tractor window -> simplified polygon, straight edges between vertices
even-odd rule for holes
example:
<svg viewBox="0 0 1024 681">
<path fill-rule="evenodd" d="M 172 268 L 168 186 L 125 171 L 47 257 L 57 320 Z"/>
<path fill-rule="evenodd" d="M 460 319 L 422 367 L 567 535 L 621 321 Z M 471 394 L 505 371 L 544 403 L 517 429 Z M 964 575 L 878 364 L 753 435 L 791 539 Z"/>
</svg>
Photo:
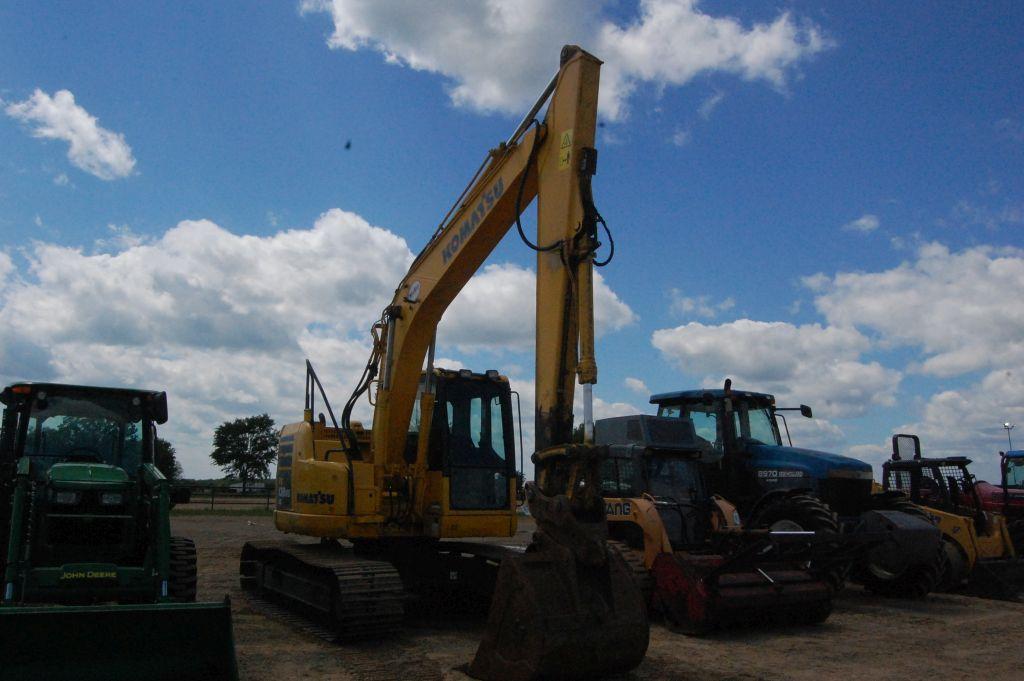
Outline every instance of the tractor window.
<svg viewBox="0 0 1024 681">
<path fill-rule="evenodd" d="M 1009 487 L 1024 488 L 1024 459 L 1018 460 L 1007 459 L 1007 484 Z"/>
<path fill-rule="evenodd" d="M 717 412 L 710 406 L 706 407 L 702 404 L 694 404 L 690 405 L 659 405 L 658 416 L 673 418 L 687 418 L 692 421 L 696 435 L 714 447 L 717 451 L 722 451 L 723 438 Z"/>
<path fill-rule="evenodd" d="M 0 430 L 0 462 L 7 460 L 13 456 L 14 439 L 17 431 L 18 417 L 18 411 L 14 408 L 5 408 L 3 412 L 2 423 L 2 430 Z"/>
<path fill-rule="evenodd" d="M 103 463 L 120 467 L 133 477 L 143 462 L 143 423 L 140 408 L 124 398 L 97 397 L 91 398 L 79 398 L 68 396 L 53 396 L 42 400 L 36 399 L 32 405 L 25 435 L 24 455 L 35 457 L 43 465 L 39 467 L 40 473 L 56 462 L 88 462 Z"/>
<path fill-rule="evenodd" d="M 761 444 L 774 445 L 781 445 L 772 421 L 771 414 L 767 408 L 751 408 L 745 403 L 741 403 L 738 409 L 733 412 L 735 431 L 738 436 L 748 441 Z"/>
</svg>

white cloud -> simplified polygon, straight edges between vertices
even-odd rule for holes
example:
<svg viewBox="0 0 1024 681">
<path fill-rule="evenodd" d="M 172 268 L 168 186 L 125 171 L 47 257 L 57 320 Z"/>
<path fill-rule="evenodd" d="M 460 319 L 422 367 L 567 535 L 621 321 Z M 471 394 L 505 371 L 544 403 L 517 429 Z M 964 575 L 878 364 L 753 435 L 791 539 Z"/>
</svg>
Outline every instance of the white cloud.
<svg viewBox="0 0 1024 681">
<path fill-rule="evenodd" d="M 303 12 L 329 12 L 335 28 L 327 43 L 333 48 L 349 50 L 371 49 L 381 53 L 386 61 L 445 76 L 452 84 L 448 92 L 454 104 L 484 111 L 520 112 L 531 103 L 557 68 L 556 49 L 565 44 L 580 44 L 606 62 L 602 73 L 601 114 L 612 120 L 624 117 L 627 97 L 643 82 L 659 87 L 684 85 L 700 74 L 718 71 L 783 87 L 796 65 L 832 45 L 819 27 L 783 12 L 768 23 L 756 23 L 748 27 L 729 17 L 714 17 L 701 11 L 696 0 L 641 0 L 637 16 L 620 25 L 602 15 L 606 3 L 583 0 L 524 0 L 512 4 L 495 0 L 463 3 L 417 2 L 378 3 L 355 0 L 303 0 Z"/>
<path fill-rule="evenodd" d="M 97 241 L 92 252 L 36 241 L 23 252 L 29 266 L 20 273 L 9 255 L 0 251 L 0 381 L 23 379 L 147 387 L 168 390 L 172 417 L 161 433 L 176 445 L 188 476 L 212 475 L 208 454 L 213 429 L 221 421 L 266 411 L 282 424 L 300 416 L 305 358 L 311 358 L 337 410 L 343 405 L 370 352 L 368 327 L 377 319 L 414 257 L 404 240 L 388 230 L 370 225 L 358 215 L 335 209 L 322 214 L 311 228 L 286 230 L 264 237 L 233 234 L 207 220 L 183 221 L 157 238 L 142 239 L 125 226 L 110 225 L 110 237 Z M 465 289 L 472 301 L 441 325 L 449 345 L 474 349 L 504 345 L 532 350 L 534 275 L 527 269 L 500 263 L 488 268 Z M 636 318 L 599 277 L 595 278 L 599 330 L 614 330 Z M 369 418 L 371 408 L 361 400 L 354 418 Z M 439 359 L 438 364 L 460 369 L 458 361 Z M 532 408 L 523 415 L 532 421 Z"/>
<path fill-rule="evenodd" d="M 919 370 L 931 375 L 949 377 L 987 368 L 1016 367 L 1024 365 L 1024 249 L 979 246 L 954 253 L 941 244 L 929 243 L 919 248 L 916 261 L 903 263 L 894 269 L 871 273 L 840 273 L 832 277 L 818 275 L 803 282 L 819 294 L 814 303 L 830 324 L 842 327 L 863 327 L 877 331 L 884 344 L 919 347 L 925 356 Z"/>
<path fill-rule="evenodd" d="M 844 225 L 841 229 L 848 231 L 853 231 L 868 234 L 875 230 L 880 226 L 880 222 L 877 216 L 870 214 L 865 214 L 859 218 Z"/>
<path fill-rule="evenodd" d="M 671 136 L 671 141 L 675 146 L 682 147 L 687 145 L 691 139 L 691 132 L 687 129 L 679 129 Z"/>
<path fill-rule="evenodd" d="M 69 184 L 69 180 L 68 176 L 64 173 L 60 173 L 53 178 L 53 183 L 58 186 L 66 186 Z"/>
<path fill-rule="evenodd" d="M 6 286 L 8 276 L 14 271 L 14 264 L 12 259 L 6 252 L 0 251 L 0 291 Z"/>
<path fill-rule="evenodd" d="M 874 405 L 892 405 L 902 374 L 875 362 L 862 362 L 859 356 L 870 348 L 869 340 L 853 328 L 825 327 L 815 324 L 797 326 L 782 322 L 763 322 L 742 319 L 715 327 L 696 322 L 670 329 L 661 329 L 654 332 L 652 342 L 665 359 L 687 373 L 703 376 L 702 385 L 720 386 L 725 377 L 732 377 L 735 387 L 773 393 L 783 402 L 811 404 L 821 415 L 828 417 L 847 417 L 861 415 Z"/>
<path fill-rule="evenodd" d="M 702 102 L 698 110 L 699 115 L 705 120 L 709 119 L 714 111 L 721 103 L 725 97 L 725 93 L 720 91 L 716 91 Z"/>
<path fill-rule="evenodd" d="M 644 396 L 648 396 L 652 393 L 646 383 L 641 379 L 633 377 L 626 377 L 624 380 L 625 387 L 630 390 Z"/>
<path fill-rule="evenodd" d="M 534 271 L 511 263 L 488 265 L 472 279 L 446 312 L 439 330 L 439 344 L 456 345 L 461 351 L 473 351 L 487 348 L 528 350 L 533 348 L 535 334 L 536 276 Z M 636 321 L 636 315 L 607 285 L 599 272 L 594 272 L 594 297 L 595 331 L 598 336 L 620 329 Z"/>
<path fill-rule="evenodd" d="M 803 418 L 798 412 L 782 412 L 788 425 L 790 435 L 792 439 L 793 446 L 829 452 L 839 451 L 846 443 L 846 435 L 840 427 L 826 419 L 816 417 L 812 419 Z M 784 444 L 790 443 L 786 436 L 786 427 L 780 418 L 780 428 Z M 778 404 L 782 407 L 790 407 L 796 404 L 787 402 Z"/>
<path fill-rule="evenodd" d="M 999 480 L 998 452 L 1007 449 L 1006 432 L 1001 425 L 1007 421 L 1016 424 L 1024 424 L 1024 402 L 1020 399 L 1024 391 L 1024 374 L 1019 370 L 998 369 L 990 372 L 979 381 L 960 388 L 940 391 L 929 398 L 918 418 L 894 427 L 894 433 L 918 434 L 921 439 L 922 452 L 925 457 L 966 456 L 972 459 L 972 470 L 978 478 L 994 482 Z M 887 438 L 876 444 L 862 444 L 849 448 L 848 453 L 857 455 L 875 465 L 877 477 L 881 475 L 881 464 L 891 456 L 891 441 Z"/>
<path fill-rule="evenodd" d="M 677 289 L 673 288 L 669 290 L 670 306 L 670 311 L 674 314 L 681 317 L 699 316 L 705 318 L 714 318 L 721 312 L 725 312 L 736 306 L 733 297 L 728 297 L 716 303 L 710 297 L 705 295 L 693 297 L 685 296 Z"/>
<path fill-rule="evenodd" d="M 59 90 L 52 96 L 36 88 L 31 97 L 24 101 L 10 104 L 4 109 L 8 115 L 27 124 L 33 125 L 32 135 L 39 138 L 64 140 L 70 144 L 68 157 L 73 165 L 102 179 L 109 180 L 126 177 L 132 173 L 136 162 L 123 134 L 111 132 L 99 126 L 97 119 L 76 103 L 73 94 L 67 90 Z"/>
<path fill-rule="evenodd" d="M 1008 202 L 997 208 L 982 204 L 978 204 L 967 200 L 960 200 L 953 208 L 950 219 L 952 223 L 964 227 L 970 227 L 979 226 L 994 232 L 1002 227 L 1014 227 L 1024 224 L 1024 204 Z M 939 224 L 947 224 L 947 221 L 943 220 Z"/>
</svg>

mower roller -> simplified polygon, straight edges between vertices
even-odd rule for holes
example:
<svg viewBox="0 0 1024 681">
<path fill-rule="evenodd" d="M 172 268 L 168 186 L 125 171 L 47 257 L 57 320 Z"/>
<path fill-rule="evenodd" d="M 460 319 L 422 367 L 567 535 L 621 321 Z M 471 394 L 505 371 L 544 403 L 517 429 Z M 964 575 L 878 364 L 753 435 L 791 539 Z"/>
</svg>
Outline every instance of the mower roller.
<svg viewBox="0 0 1024 681">
<path fill-rule="evenodd" d="M 195 603 L 197 573 L 195 545 L 187 538 L 170 536 L 169 483 L 153 464 L 156 424 L 167 420 L 166 394 L 161 392 L 37 383 L 17 383 L 0 392 L 4 409 L 0 448 L 0 654 L 2 679 L 133 679 L 237 679 L 229 602 Z"/>
</svg>

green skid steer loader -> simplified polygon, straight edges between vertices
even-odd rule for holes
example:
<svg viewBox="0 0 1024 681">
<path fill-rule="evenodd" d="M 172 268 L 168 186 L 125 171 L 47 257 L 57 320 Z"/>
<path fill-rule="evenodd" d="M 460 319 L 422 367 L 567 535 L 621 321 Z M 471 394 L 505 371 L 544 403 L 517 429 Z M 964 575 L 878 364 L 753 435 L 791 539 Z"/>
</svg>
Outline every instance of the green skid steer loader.
<svg viewBox="0 0 1024 681">
<path fill-rule="evenodd" d="M 238 679 L 229 603 L 196 603 L 196 552 L 190 539 L 170 536 L 169 483 L 153 464 L 156 425 L 167 421 L 166 393 L 41 383 L 16 383 L 5 388 L 0 395 L 4 407 L 0 447 L 0 675 L 4 679 L 148 679 Z"/>
</svg>

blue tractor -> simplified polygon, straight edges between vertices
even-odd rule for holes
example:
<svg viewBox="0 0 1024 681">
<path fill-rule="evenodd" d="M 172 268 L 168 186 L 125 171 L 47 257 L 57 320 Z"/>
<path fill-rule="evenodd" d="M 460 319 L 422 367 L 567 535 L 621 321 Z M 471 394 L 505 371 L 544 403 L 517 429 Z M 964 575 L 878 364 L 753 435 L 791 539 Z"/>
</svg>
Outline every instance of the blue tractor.
<svg viewBox="0 0 1024 681">
<path fill-rule="evenodd" d="M 874 493 L 872 465 L 849 457 L 792 446 L 784 411 L 797 411 L 811 419 L 813 410 L 806 405 L 789 409 L 776 407 L 774 395 L 733 390 L 728 379 L 723 389 L 682 391 L 653 395 L 649 402 L 658 405 L 658 416 L 691 419 L 698 436 L 722 453 L 721 459 L 705 471 L 711 490 L 736 504 L 746 527 L 779 530 L 807 530 L 836 533 L 836 551 L 848 553 L 850 560 L 831 570 L 833 585 L 839 588 L 847 577 L 864 584 L 869 590 L 889 596 L 922 597 L 941 583 L 946 564 L 939 531 L 923 511 L 899 493 Z M 778 421 L 784 426 L 788 444 L 783 444 Z"/>
</svg>

